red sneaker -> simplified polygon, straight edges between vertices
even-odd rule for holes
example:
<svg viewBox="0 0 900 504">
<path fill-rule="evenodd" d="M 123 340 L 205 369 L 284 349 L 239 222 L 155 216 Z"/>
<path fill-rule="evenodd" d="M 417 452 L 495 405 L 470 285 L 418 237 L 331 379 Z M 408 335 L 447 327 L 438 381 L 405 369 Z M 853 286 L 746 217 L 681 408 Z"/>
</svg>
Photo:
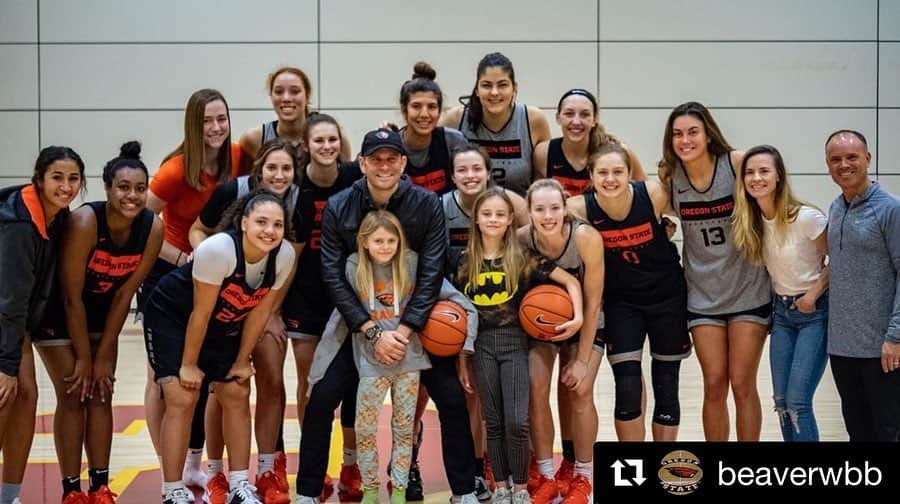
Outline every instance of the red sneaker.
<svg viewBox="0 0 900 504">
<path fill-rule="evenodd" d="M 555 476 L 555 478 L 559 486 L 560 494 L 565 497 L 569 491 L 569 487 L 574 477 L 574 464 L 563 459 L 563 460 Z"/>
<path fill-rule="evenodd" d="M 348 466 L 346 465 L 342 466 L 338 487 L 339 491 L 339 499 L 342 501 L 361 501 L 363 497 L 362 483 L 360 470 L 357 463 Z"/>
<path fill-rule="evenodd" d="M 320 495 L 320 501 L 323 502 L 327 500 L 334 492 L 334 483 L 332 477 L 326 474 L 323 481 L 323 487 L 322 492 Z"/>
<path fill-rule="evenodd" d="M 229 491 L 229 484 L 227 478 L 224 473 L 219 472 L 208 481 L 206 488 L 206 493 L 209 504 L 227 504 L 227 499 Z"/>
<path fill-rule="evenodd" d="M 289 487 L 287 481 L 287 460 L 285 452 L 281 451 L 277 451 L 274 463 L 274 473 L 279 476 L 279 481 L 284 485 L 278 488 L 283 492 L 287 494 L 289 493 Z"/>
<path fill-rule="evenodd" d="M 71 491 L 62 498 L 62 504 L 89 504 L 89 496 L 79 491 Z"/>
<path fill-rule="evenodd" d="M 563 504 L 589 504 L 592 491 L 591 483 L 584 475 L 578 475 L 574 477 L 569 486 L 567 494 L 563 500 Z"/>
<path fill-rule="evenodd" d="M 90 492 L 88 498 L 90 504 L 115 504 L 117 495 L 109 489 L 107 485 L 103 485 L 96 491 Z"/>
<path fill-rule="evenodd" d="M 291 499 L 287 492 L 284 492 L 280 489 L 287 484 L 273 471 L 267 471 L 262 475 L 257 477 L 255 485 L 259 495 L 265 504 L 291 504 Z"/>
<path fill-rule="evenodd" d="M 559 488 L 555 479 L 540 475 L 535 490 L 531 494 L 531 500 L 532 504 L 549 504 L 554 502 L 559 496 Z"/>
</svg>

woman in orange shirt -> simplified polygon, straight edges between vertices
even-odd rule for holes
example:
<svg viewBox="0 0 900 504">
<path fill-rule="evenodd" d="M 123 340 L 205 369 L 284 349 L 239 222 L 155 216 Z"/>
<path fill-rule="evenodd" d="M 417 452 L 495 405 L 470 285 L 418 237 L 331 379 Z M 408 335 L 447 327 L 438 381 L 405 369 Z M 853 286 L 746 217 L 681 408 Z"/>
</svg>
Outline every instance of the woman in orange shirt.
<svg viewBox="0 0 900 504">
<path fill-rule="evenodd" d="M 238 174 L 241 152 L 240 146 L 231 142 L 230 116 L 227 102 L 220 92 L 212 89 L 201 89 L 191 95 L 185 109 L 184 138 L 181 144 L 167 156 L 150 182 L 147 207 L 155 213 L 162 213 L 165 226 L 162 248 L 152 270 L 144 282 L 138 295 L 138 309 L 142 310 L 154 287 L 162 276 L 189 261 L 193 251 L 188 238 L 190 228 L 217 185 L 228 181 Z M 199 469 L 204 440 L 203 417 L 206 394 L 201 394 L 202 399 L 195 412 L 189 453 L 185 467 L 186 485 L 205 488 L 206 472 Z M 159 387 L 153 380 L 149 366 L 144 402 L 149 425 L 159 425 L 164 409 Z M 160 453 L 159 432 L 149 429 L 156 453 Z"/>
</svg>

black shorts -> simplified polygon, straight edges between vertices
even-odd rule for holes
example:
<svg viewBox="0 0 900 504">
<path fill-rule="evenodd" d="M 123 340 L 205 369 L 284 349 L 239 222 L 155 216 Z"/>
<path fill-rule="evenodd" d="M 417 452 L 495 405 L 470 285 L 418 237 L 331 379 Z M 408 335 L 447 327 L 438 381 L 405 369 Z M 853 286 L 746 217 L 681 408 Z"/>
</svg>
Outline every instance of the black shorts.
<svg viewBox="0 0 900 504">
<path fill-rule="evenodd" d="M 137 309 L 138 313 L 143 314 L 147 303 L 153 290 L 164 275 L 174 270 L 176 266 L 160 258 L 157 258 L 151 270 L 145 278 L 137 292 Z"/>
<path fill-rule="evenodd" d="M 708 325 L 727 327 L 728 322 L 733 321 L 748 321 L 768 326 L 771 320 L 772 308 L 772 303 L 769 302 L 758 307 L 737 312 L 711 315 L 692 312 L 687 312 L 688 325 L 689 329 L 697 326 Z"/>
<path fill-rule="evenodd" d="M 691 352 L 691 342 L 687 328 L 686 291 L 656 303 L 644 303 L 638 304 L 625 301 L 607 301 L 604 307 L 606 319 L 606 351 L 610 364 L 632 360 L 641 361 L 645 335 L 649 338 L 651 355 L 653 359 L 670 361 L 681 360 L 689 356 Z"/>
<path fill-rule="evenodd" d="M 154 304 L 151 299 L 145 308 L 143 323 L 146 349 L 151 367 L 155 374 L 155 382 L 172 377 L 179 378 L 185 342 L 186 323 L 177 321 Z M 240 345 L 240 334 L 232 336 L 207 335 L 201 347 L 197 365 L 204 374 L 204 382 L 219 382 L 226 381 L 228 372 L 238 356 Z"/>
<path fill-rule="evenodd" d="M 288 337 L 292 339 L 308 340 L 320 338 L 325 329 L 330 315 L 334 307 L 328 303 L 323 303 L 318 307 L 314 307 L 305 299 L 300 287 L 291 284 L 282 305 L 282 317 Z M 328 299 L 328 294 L 324 291 L 318 294 Z"/>
</svg>

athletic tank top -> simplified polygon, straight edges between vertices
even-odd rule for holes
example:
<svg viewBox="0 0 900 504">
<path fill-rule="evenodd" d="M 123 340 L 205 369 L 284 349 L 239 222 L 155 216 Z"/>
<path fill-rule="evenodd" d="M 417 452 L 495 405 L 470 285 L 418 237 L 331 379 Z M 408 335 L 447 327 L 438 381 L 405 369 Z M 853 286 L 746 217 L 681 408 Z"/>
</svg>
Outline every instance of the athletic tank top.
<svg viewBox="0 0 900 504">
<path fill-rule="evenodd" d="M 97 333 L 103 331 L 111 302 L 116 292 L 130 277 L 139 265 L 153 225 L 154 214 L 145 208 L 132 222 L 128 241 L 121 247 L 116 245 L 111 239 L 106 214 L 106 201 L 85 203 L 95 214 L 97 225 L 97 241 L 93 249 L 88 255 L 82 297 L 86 312 L 88 333 Z"/>
<path fill-rule="evenodd" d="M 554 258 L 545 256 L 549 260 L 553 261 L 556 265 L 570 273 L 581 281 L 583 277 L 584 268 L 582 259 L 578 251 L 575 237 L 577 229 L 584 223 L 574 220 L 569 227 L 569 231 L 564 250 L 558 257 Z M 529 246 L 535 253 L 544 255 L 539 251 L 534 230 L 532 227 Z"/>
<path fill-rule="evenodd" d="M 442 201 L 446 226 L 448 230 L 450 245 L 448 252 L 449 263 L 451 267 L 450 271 L 455 271 L 459 263 L 459 259 L 463 251 L 466 249 L 469 237 L 470 217 L 460 205 L 458 201 L 457 190 L 442 194 Z"/>
<path fill-rule="evenodd" d="M 236 258 L 236 266 L 231 275 L 224 279 L 219 289 L 215 305 L 211 314 L 207 328 L 206 337 L 239 337 L 243 321 L 252 309 L 257 306 L 274 284 L 276 277 L 276 264 L 280 246 L 269 252 L 262 282 L 257 288 L 249 287 L 246 278 L 246 269 L 241 232 L 229 230 L 228 234 L 234 243 Z M 193 284 L 192 271 L 193 263 L 187 263 L 164 276 L 155 289 L 151 299 L 163 312 L 169 314 L 174 322 L 186 326 L 193 307 Z"/>
<path fill-rule="evenodd" d="M 469 108 L 465 106 L 460 124 L 458 128 L 468 140 L 483 147 L 490 156 L 492 165 L 492 177 L 497 184 L 524 196 L 532 180 L 532 156 L 533 148 L 527 109 L 525 104 L 516 103 L 509 121 L 497 132 L 492 131 L 480 124 L 473 128 L 469 123 Z"/>
<path fill-rule="evenodd" d="M 300 188 L 295 184 L 292 183 L 287 193 L 284 197 L 288 215 L 293 215 L 296 207 L 300 192 Z M 251 192 L 249 181 L 250 175 L 245 175 L 235 179 L 237 187 L 237 191 L 235 201 L 248 194 Z"/>
<path fill-rule="evenodd" d="M 329 198 L 333 195 L 350 186 L 362 176 L 357 163 L 339 163 L 337 178 L 331 187 L 319 187 L 308 177 L 304 176 L 299 189 L 298 210 L 303 226 L 297 230 L 298 241 L 306 242 L 298 260 L 297 270 L 282 307 L 282 313 L 289 332 L 301 329 L 301 321 L 314 320 L 318 322 L 326 322 L 334 307 L 329 296 L 324 294 L 325 290 L 321 275 L 321 226 L 323 213 Z"/>
<path fill-rule="evenodd" d="M 582 194 L 591 186 L 590 171 L 587 167 L 577 170 L 571 166 L 564 153 L 562 147 L 563 138 L 556 138 L 551 140 L 548 147 L 546 172 L 548 177 L 558 181 L 570 196 Z"/>
<path fill-rule="evenodd" d="M 645 182 L 631 182 L 633 197 L 631 208 L 622 221 L 613 220 L 598 204 L 595 191 L 589 190 L 585 195 L 586 218 L 600 233 L 604 241 L 605 265 L 604 295 L 607 299 L 637 302 L 653 302 L 668 298 L 684 289 L 684 279 L 676 247 L 668 238 L 664 224 L 657 219 Z"/>
<path fill-rule="evenodd" d="M 673 207 L 682 221 L 684 271 L 688 286 L 688 310 L 697 314 L 718 315 L 739 312 L 759 307 L 771 301 L 771 289 L 764 265 L 756 266 L 745 260 L 734 246 L 731 219 L 734 207 L 735 176 L 729 153 L 716 158 L 712 181 L 706 190 L 700 191 L 693 187 L 681 163 L 677 163 L 670 188 Z"/>
<path fill-rule="evenodd" d="M 408 158 L 405 172 L 412 183 L 439 194 L 444 194 L 453 189 L 453 185 L 450 178 L 450 156 L 443 127 L 438 127 L 433 130 L 428 152 L 428 161 L 420 167 L 412 163 L 412 158 Z"/>
<path fill-rule="evenodd" d="M 278 120 L 273 120 L 273 121 L 262 124 L 262 129 L 261 146 L 266 144 L 266 143 L 279 137 L 277 132 Z M 303 153 L 302 149 L 298 145 L 294 145 L 296 153 L 296 158 L 299 162 L 302 159 Z"/>
</svg>

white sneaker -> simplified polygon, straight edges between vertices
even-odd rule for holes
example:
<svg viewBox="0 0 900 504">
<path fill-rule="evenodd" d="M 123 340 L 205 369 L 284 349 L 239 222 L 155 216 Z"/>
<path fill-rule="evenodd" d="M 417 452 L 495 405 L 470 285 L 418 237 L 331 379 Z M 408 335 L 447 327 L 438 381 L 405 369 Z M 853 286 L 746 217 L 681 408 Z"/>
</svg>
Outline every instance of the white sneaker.
<svg viewBox="0 0 900 504">
<path fill-rule="evenodd" d="M 183 470 L 182 481 L 186 487 L 193 487 L 203 489 L 205 489 L 209 481 L 209 477 L 206 471 L 200 468 L 190 467 L 186 465 Z"/>
<path fill-rule="evenodd" d="M 512 494 L 512 498 L 511 500 L 512 504 L 531 504 L 531 500 L 530 495 L 526 489 L 522 489 Z"/>
<path fill-rule="evenodd" d="M 249 483 L 249 481 L 241 481 L 235 489 L 229 492 L 227 499 L 228 504 L 262 504 L 256 491 L 256 487 Z"/>
<path fill-rule="evenodd" d="M 494 493 L 492 500 L 493 504 L 512 504 L 512 494 L 509 488 L 503 487 L 498 487 Z"/>
<path fill-rule="evenodd" d="M 19 497 L 15 497 L 17 498 L 13 499 L 12 504 L 22 504 L 22 503 Z"/>
<path fill-rule="evenodd" d="M 301 495 L 298 495 L 295 501 L 295 504 L 319 504 L 319 498 L 310 497 Z"/>
</svg>

